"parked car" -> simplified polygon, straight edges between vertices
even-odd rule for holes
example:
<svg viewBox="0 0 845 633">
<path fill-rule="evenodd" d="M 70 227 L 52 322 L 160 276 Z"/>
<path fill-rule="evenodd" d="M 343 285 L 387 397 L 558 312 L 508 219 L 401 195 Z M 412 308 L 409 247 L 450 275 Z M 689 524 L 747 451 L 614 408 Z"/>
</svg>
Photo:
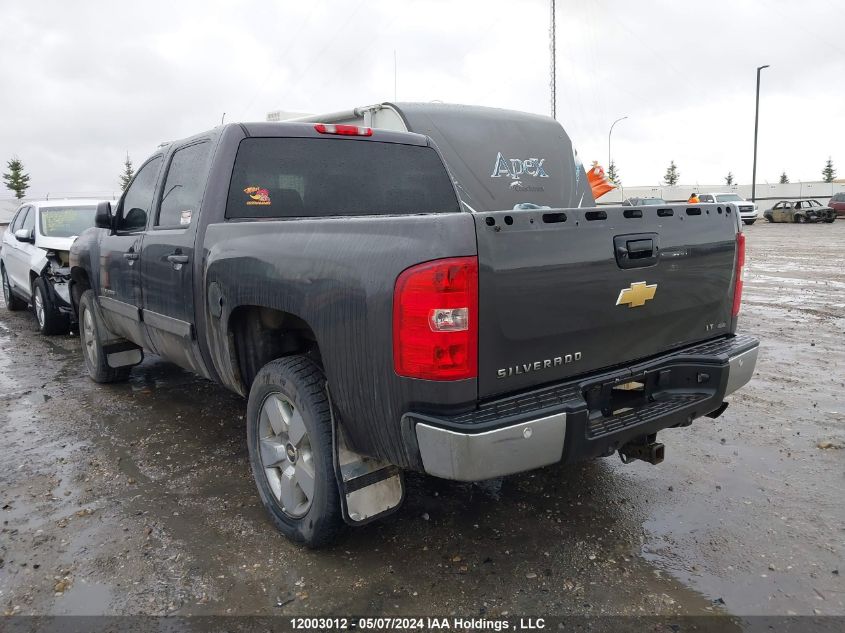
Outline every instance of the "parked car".
<svg viewBox="0 0 845 633">
<path fill-rule="evenodd" d="M 738 194 L 730 192 L 724 193 L 703 193 L 698 196 L 701 203 L 732 203 L 736 204 L 742 221 L 747 225 L 753 225 L 758 217 L 757 205 L 747 201 Z"/>
<path fill-rule="evenodd" d="M 845 192 L 839 192 L 841 193 L 834 194 L 827 205 L 836 212 L 838 218 L 845 217 Z"/>
<path fill-rule="evenodd" d="M 543 208 L 585 179 L 562 127 L 551 118 L 483 108 L 417 104 L 404 113 L 409 127 L 423 118 L 437 135 L 449 130 L 449 154 L 439 154 L 447 139 L 346 124 L 262 123 L 229 124 L 160 149 L 141 166 L 114 211 L 107 202 L 98 206 L 96 227 L 80 236 L 71 249 L 72 296 L 79 312 L 81 347 L 88 373 L 97 383 L 124 380 L 146 349 L 247 397 L 246 431 L 250 462 L 260 498 L 276 526 L 290 538 L 314 546 L 332 541 L 344 523 L 360 525 L 397 509 L 404 496 L 404 469 L 453 480 L 480 481 L 549 465 L 611 455 L 658 464 L 664 455 L 656 433 L 723 412 L 726 397 L 752 378 L 759 344 L 753 337 L 736 334 L 745 246 L 737 215 L 711 205 L 650 208 Z M 528 199 L 517 196 L 513 175 L 520 177 Z"/>
<path fill-rule="evenodd" d="M 654 206 L 665 205 L 667 204 L 664 199 L 656 197 L 630 197 L 622 202 L 622 206 Z"/>
<path fill-rule="evenodd" d="M 764 217 L 768 222 L 809 223 L 821 222 L 832 223 L 836 218 L 836 212 L 831 208 L 825 206 L 813 199 L 805 199 L 796 201 L 781 200 L 770 209 L 764 212 Z"/>
<path fill-rule="evenodd" d="M 67 333 L 75 316 L 71 304 L 68 284 L 70 271 L 68 264 L 70 246 L 79 234 L 93 226 L 98 200 L 51 200 L 27 202 L 19 207 L 3 237 L 0 253 L 0 272 L 6 306 L 10 310 L 22 310 L 31 303 L 41 332 L 45 334 L 58 334 Z"/>
</svg>

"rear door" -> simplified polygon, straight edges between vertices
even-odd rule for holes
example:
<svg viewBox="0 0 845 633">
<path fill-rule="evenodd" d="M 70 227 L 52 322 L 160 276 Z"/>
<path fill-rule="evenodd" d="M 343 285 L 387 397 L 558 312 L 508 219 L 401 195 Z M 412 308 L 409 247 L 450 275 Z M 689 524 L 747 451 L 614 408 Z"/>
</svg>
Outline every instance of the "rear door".
<svg viewBox="0 0 845 633">
<path fill-rule="evenodd" d="M 640 359 L 731 331 L 737 218 L 718 204 L 695 207 L 624 207 L 475 213 L 479 261 L 479 393 L 481 398 L 526 388 Z"/>
<path fill-rule="evenodd" d="M 141 257 L 141 271 L 143 302 L 143 320 L 147 335 L 155 351 L 164 357 L 186 368 L 203 373 L 199 365 L 201 361 L 194 328 L 193 274 L 196 254 L 195 243 L 199 212 L 207 176 L 212 144 L 209 140 L 201 140 L 179 148 L 171 155 L 160 193 L 160 199 L 152 225 L 143 242 Z"/>
<path fill-rule="evenodd" d="M 152 206 L 154 193 L 163 157 L 157 155 L 148 160 L 138 171 L 119 203 L 114 225 L 114 231 L 102 238 L 100 244 L 100 292 L 99 301 L 103 315 L 112 331 L 125 337 L 139 345 L 147 347 L 141 322 L 140 256 L 143 239 Z"/>
<path fill-rule="evenodd" d="M 5 235 L 4 260 L 4 264 L 9 281 L 11 286 L 19 289 L 29 275 L 22 275 L 23 261 L 23 243 L 17 240 L 14 233 L 22 227 L 30 211 L 31 207 L 27 205 L 21 208 L 17 213 Z"/>
</svg>

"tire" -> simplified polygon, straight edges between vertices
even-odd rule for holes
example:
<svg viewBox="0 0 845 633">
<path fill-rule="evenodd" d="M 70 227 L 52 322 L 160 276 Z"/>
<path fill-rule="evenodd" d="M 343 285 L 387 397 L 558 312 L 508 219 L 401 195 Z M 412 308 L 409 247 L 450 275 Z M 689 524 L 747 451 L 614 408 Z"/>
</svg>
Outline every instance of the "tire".
<svg viewBox="0 0 845 633">
<path fill-rule="evenodd" d="M 290 540 L 315 548 L 327 545 L 335 541 L 344 529 L 338 486 L 335 480 L 331 420 L 328 401 L 324 389 L 326 381 L 322 370 L 305 356 L 292 356 L 271 361 L 258 372 L 249 393 L 247 416 L 247 440 L 250 463 L 261 501 L 276 527 Z"/>
<path fill-rule="evenodd" d="M 793 222 L 796 223 L 803 223 L 804 221 L 804 217 L 801 215 L 797 215 L 793 216 Z"/>
<path fill-rule="evenodd" d="M 3 294 L 6 306 L 9 311 L 20 311 L 27 307 L 27 303 L 15 295 L 12 290 L 4 266 L 0 266 L 0 276 L 2 276 L 2 282 Z"/>
<path fill-rule="evenodd" d="M 52 300 L 52 295 L 46 281 L 42 277 L 38 277 L 33 284 L 32 300 L 33 308 L 39 327 L 40 332 L 45 335 L 49 335 L 68 334 L 70 327 L 70 320 L 68 314 L 62 314 Z"/>
<path fill-rule="evenodd" d="M 836 218 L 829 218 L 824 220 L 825 223 L 832 223 L 834 222 Z"/>
<path fill-rule="evenodd" d="M 749 226 L 754 224 L 756 220 L 743 220 L 744 224 L 749 225 Z"/>
<path fill-rule="evenodd" d="M 79 332 L 83 358 L 90 377 L 96 383 L 110 383 L 124 381 L 129 377 L 131 367 L 112 368 L 107 364 L 102 344 L 104 327 L 101 319 L 93 290 L 86 290 L 82 295 L 79 307 Z"/>
</svg>

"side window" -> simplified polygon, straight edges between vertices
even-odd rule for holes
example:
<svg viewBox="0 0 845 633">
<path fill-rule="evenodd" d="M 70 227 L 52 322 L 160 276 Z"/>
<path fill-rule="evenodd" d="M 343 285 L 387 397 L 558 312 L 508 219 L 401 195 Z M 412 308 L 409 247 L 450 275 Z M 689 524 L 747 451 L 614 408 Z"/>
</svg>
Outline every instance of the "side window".
<svg viewBox="0 0 845 633">
<path fill-rule="evenodd" d="M 30 207 L 22 207 L 17 213 L 10 226 L 9 230 L 13 233 L 19 229 L 20 229 L 24 219 Z"/>
<path fill-rule="evenodd" d="M 33 207 L 29 207 L 26 215 L 24 219 L 20 228 L 30 230 L 30 231 L 34 230 L 35 222 L 36 211 Z"/>
<path fill-rule="evenodd" d="M 211 144 L 206 141 L 177 150 L 172 157 L 165 182 L 159 212 L 154 225 L 164 227 L 176 227 L 189 225 L 198 212 L 202 196 Z"/>
<path fill-rule="evenodd" d="M 121 210 L 116 227 L 118 231 L 128 232 L 141 231 L 145 229 L 148 215 L 151 209 L 156 180 L 162 160 L 160 156 L 151 160 L 141 167 L 124 196 Z"/>
<path fill-rule="evenodd" d="M 713 202 L 713 197 L 705 194 L 700 197 L 700 202 L 705 203 Z"/>
</svg>

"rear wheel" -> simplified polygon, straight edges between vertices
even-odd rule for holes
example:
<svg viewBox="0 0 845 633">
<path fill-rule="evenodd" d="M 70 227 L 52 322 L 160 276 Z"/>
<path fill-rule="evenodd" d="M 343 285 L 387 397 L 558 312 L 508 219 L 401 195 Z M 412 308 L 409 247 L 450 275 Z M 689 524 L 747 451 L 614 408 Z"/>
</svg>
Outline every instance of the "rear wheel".
<svg viewBox="0 0 845 633">
<path fill-rule="evenodd" d="M 804 221 L 804 216 L 799 214 L 798 214 L 794 216 L 793 221 L 795 223 L 803 223 Z"/>
<path fill-rule="evenodd" d="M 290 539 L 314 547 L 326 545 L 335 540 L 344 527 L 337 483 L 334 473 L 331 420 L 323 372 L 309 359 L 301 355 L 272 360 L 259 371 L 250 390 L 247 414 L 247 440 L 251 466 L 261 500 L 276 527 Z"/>
<path fill-rule="evenodd" d="M 41 333 L 46 335 L 65 334 L 69 333 L 70 323 L 69 316 L 61 313 L 53 301 L 52 296 L 46 281 L 42 277 L 38 277 L 33 284 L 33 308 Z"/>
<path fill-rule="evenodd" d="M 0 276 L 2 276 L 2 286 L 4 299 L 7 309 L 11 311 L 18 311 L 27 307 L 27 303 L 15 295 L 12 290 L 4 266 L 0 266 Z"/>
<path fill-rule="evenodd" d="M 102 345 L 104 326 L 100 317 L 93 290 L 86 290 L 82 295 L 79 307 L 79 328 L 82 351 L 86 367 L 92 380 L 99 383 L 107 383 L 123 381 L 128 378 L 131 368 L 127 367 L 113 368 L 109 366 Z"/>
</svg>

